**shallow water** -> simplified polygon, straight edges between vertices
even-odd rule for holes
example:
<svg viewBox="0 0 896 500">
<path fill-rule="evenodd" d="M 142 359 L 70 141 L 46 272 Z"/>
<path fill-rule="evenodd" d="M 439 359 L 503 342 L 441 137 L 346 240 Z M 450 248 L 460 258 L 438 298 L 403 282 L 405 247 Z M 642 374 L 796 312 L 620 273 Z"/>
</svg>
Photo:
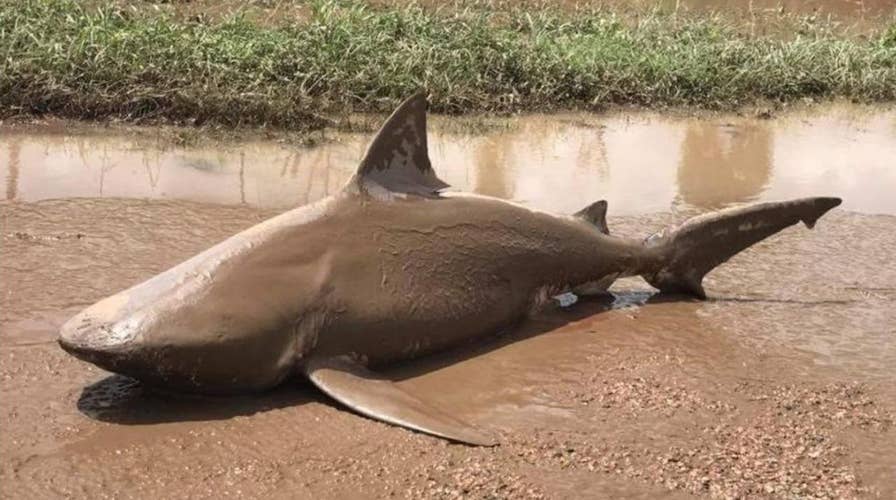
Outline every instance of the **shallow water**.
<svg viewBox="0 0 896 500">
<path fill-rule="evenodd" d="M 639 214 L 691 208 L 708 210 L 743 202 L 825 194 L 845 198 L 844 209 L 865 213 L 896 213 L 896 167 L 896 112 L 833 106 L 819 111 L 789 114 L 774 120 L 721 116 L 704 119 L 670 117 L 648 113 L 595 117 L 584 115 L 522 116 L 488 124 L 491 131 L 477 136 L 435 119 L 430 142 L 432 161 L 440 176 L 456 188 L 518 201 L 544 210 L 573 212 L 599 198 L 608 199 L 611 214 Z M 339 190 L 359 162 L 371 134 L 330 133 L 323 144 L 313 147 L 288 146 L 272 141 L 215 143 L 179 148 L 151 135 L 68 134 L 6 129 L 0 137 L 0 178 L 5 179 L 5 200 L 30 201 L 71 197 L 175 199 L 282 209 L 315 201 Z"/>
<path fill-rule="evenodd" d="M 661 301 L 639 280 L 621 280 L 611 302 L 583 300 L 569 309 L 544 312 L 500 338 L 395 368 L 386 373 L 408 390 L 500 435 L 502 446 L 486 450 L 453 446 L 343 412 L 313 389 L 293 383 L 265 395 L 206 400 L 163 397 L 65 355 L 54 342 L 58 325 L 89 303 L 143 280 L 286 208 L 318 199 L 339 189 L 358 162 L 370 134 L 330 134 L 330 141 L 311 149 L 258 140 L 174 148 L 164 135 L 72 133 L 36 128 L 0 130 L 0 176 L 5 182 L 5 200 L 0 200 L 0 388 L 0 481 L 17 497 L 146 496 L 332 498 L 373 490 L 372 496 L 442 497 L 453 488 L 480 496 L 581 497 L 615 491 L 614 496 L 654 498 L 673 493 L 749 497 L 770 487 L 793 496 L 891 496 L 896 493 L 893 419 L 885 412 L 896 407 L 892 369 L 896 361 L 896 268 L 892 264 L 896 236 L 896 112 L 835 107 L 764 120 L 727 116 L 687 119 L 644 113 L 611 116 L 551 115 L 466 124 L 435 118 L 430 146 L 436 171 L 454 186 L 561 212 L 574 211 L 602 196 L 610 201 L 610 228 L 618 234 L 639 237 L 695 213 L 742 202 L 823 194 L 844 196 L 844 207 L 824 217 L 814 231 L 793 227 L 733 259 L 706 278 L 710 301 Z M 681 449 L 683 458 L 667 459 L 672 449 Z"/>
</svg>

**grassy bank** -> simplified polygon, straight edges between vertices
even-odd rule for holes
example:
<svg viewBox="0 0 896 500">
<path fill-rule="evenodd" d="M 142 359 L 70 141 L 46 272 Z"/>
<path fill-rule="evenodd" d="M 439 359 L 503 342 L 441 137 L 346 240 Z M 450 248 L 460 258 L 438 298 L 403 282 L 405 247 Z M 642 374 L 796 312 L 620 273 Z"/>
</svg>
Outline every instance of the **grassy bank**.
<svg viewBox="0 0 896 500">
<path fill-rule="evenodd" d="M 607 11 L 538 11 L 493 13 L 486 9 L 422 9 L 414 6 L 373 8 L 352 1 L 313 2 L 308 17 L 287 24 L 265 25 L 237 16 L 217 21 L 190 19 L 120 7 L 96 7 L 69 0 L 0 0 L 0 116 L 50 114 L 76 118 L 160 119 L 193 123 L 262 124 L 300 128 L 322 124 L 321 114 L 336 110 L 383 111 L 419 87 L 429 90 L 435 110 L 451 112 L 598 107 L 619 104 L 732 108 L 761 100 L 790 101 L 805 98 L 841 97 L 863 101 L 896 100 L 896 25 L 867 37 L 845 37 L 818 24 L 804 23 L 799 32 L 787 37 L 751 36 L 718 19 L 684 19 L 652 12 L 639 17 L 635 23 L 623 22 Z"/>
</svg>

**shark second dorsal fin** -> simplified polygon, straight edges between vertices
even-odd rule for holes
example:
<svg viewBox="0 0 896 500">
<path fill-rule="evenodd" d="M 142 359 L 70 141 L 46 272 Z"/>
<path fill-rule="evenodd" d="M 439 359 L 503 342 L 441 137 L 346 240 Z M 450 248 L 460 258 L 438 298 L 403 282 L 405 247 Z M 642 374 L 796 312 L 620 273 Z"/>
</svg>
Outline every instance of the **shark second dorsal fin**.
<svg viewBox="0 0 896 500">
<path fill-rule="evenodd" d="M 427 102 L 424 94 L 418 93 L 403 102 L 386 121 L 371 143 L 355 175 L 350 180 L 346 188 L 379 198 L 391 199 L 398 195 L 413 195 L 433 198 L 438 196 L 438 191 L 449 186 L 437 177 L 431 165 L 428 153 L 426 123 Z"/>
</svg>

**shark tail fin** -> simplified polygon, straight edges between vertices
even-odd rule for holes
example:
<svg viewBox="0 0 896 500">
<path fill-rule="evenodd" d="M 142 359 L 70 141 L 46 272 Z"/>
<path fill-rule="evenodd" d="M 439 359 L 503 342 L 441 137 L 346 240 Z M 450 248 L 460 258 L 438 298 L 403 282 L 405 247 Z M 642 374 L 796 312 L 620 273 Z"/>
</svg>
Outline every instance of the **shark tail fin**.
<svg viewBox="0 0 896 500">
<path fill-rule="evenodd" d="M 648 271 L 641 274 L 647 282 L 662 292 L 689 294 L 702 299 L 707 297 L 702 285 L 703 277 L 714 268 L 750 246 L 798 222 L 802 222 L 811 229 L 819 217 L 841 203 L 841 199 L 830 197 L 814 197 L 781 202 L 762 203 L 718 211 L 689 219 L 679 226 L 664 230 L 649 237 L 644 241 L 644 245 L 657 250 L 659 257 L 658 264 Z"/>
</svg>

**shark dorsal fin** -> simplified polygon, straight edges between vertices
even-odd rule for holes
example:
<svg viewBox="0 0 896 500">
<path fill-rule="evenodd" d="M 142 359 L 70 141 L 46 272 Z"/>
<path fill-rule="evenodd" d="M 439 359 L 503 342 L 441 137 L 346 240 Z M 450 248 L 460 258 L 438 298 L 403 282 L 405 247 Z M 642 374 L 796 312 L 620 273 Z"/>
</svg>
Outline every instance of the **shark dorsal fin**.
<svg viewBox="0 0 896 500">
<path fill-rule="evenodd" d="M 379 198 L 392 199 L 396 195 L 414 195 L 433 198 L 438 196 L 438 191 L 449 186 L 437 177 L 431 165 L 428 153 L 426 123 L 427 102 L 424 94 L 418 93 L 403 102 L 386 121 L 371 143 L 356 173 L 349 182 L 348 188 Z"/>
<path fill-rule="evenodd" d="M 603 234 L 609 234 L 606 218 L 608 204 L 604 199 L 591 204 L 573 215 L 576 217 L 583 220 L 584 220 L 593 225 Z"/>
</svg>

